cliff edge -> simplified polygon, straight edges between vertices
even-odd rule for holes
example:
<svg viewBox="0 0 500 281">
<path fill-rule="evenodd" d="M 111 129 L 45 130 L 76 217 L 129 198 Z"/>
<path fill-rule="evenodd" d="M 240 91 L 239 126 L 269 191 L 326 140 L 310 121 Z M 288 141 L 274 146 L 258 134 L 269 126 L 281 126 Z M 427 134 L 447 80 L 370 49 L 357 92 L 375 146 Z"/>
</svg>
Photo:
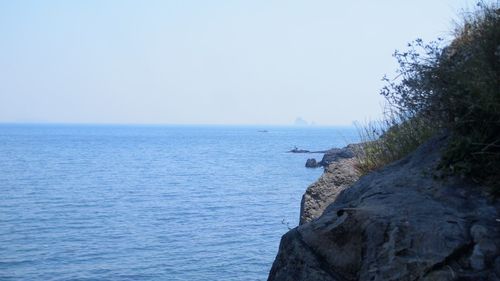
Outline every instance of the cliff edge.
<svg viewBox="0 0 500 281">
<path fill-rule="evenodd" d="M 343 186 L 332 196 L 333 200 L 319 218 L 304 219 L 303 224 L 291 230 L 282 237 L 278 253 L 270 272 L 268 280 L 372 280 L 500 280 L 500 203 L 481 191 L 481 187 L 457 178 L 439 179 L 434 172 L 441 155 L 440 150 L 448 140 L 443 137 L 430 140 L 405 158 L 361 178 L 350 187 Z M 336 172 L 328 169 L 325 174 Z"/>
<path fill-rule="evenodd" d="M 341 157 L 331 161 L 325 168 L 324 172 L 320 178 L 314 183 L 309 186 L 303 196 L 301 202 L 300 218 L 299 223 L 301 225 L 319 217 L 330 204 L 334 202 L 335 199 L 341 191 L 349 187 L 359 179 L 359 174 L 354 167 L 355 163 L 355 158 L 353 153 L 350 157 Z"/>
</svg>

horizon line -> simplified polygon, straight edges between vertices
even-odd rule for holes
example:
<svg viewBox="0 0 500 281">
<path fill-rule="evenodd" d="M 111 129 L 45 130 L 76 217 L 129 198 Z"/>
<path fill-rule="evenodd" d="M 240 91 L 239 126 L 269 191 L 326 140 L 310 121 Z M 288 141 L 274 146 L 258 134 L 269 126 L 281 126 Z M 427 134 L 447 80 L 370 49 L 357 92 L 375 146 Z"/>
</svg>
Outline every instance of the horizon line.
<svg viewBox="0 0 500 281">
<path fill-rule="evenodd" d="M 354 122 L 350 125 L 344 124 L 315 124 L 305 125 L 285 124 L 251 124 L 221 123 L 129 123 L 115 122 L 117 123 L 109 122 L 65 122 L 52 122 L 22 121 L 18 122 L 6 121 L 0 121 L 0 125 L 56 125 L 95 126 L 224 126 L 231 127 L 229 126 L 265 127 L 292 127 L 303 128 L 326 127 L 355 127 Z"/>
</svg>

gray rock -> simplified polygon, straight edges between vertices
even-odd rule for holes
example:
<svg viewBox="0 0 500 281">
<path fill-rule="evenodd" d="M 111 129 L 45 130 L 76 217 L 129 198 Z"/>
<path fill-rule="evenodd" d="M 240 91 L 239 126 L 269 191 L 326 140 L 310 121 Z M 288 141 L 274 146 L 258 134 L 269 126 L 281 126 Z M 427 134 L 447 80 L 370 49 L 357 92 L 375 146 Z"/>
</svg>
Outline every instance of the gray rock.
<svg viewBox="0 0 500 281">
<path fill-rule="evenodd" d="M 495 260 L 494 265 L 496 277 L 500 279 L 500 257 L 497 257 Z"/>
<path fill-rule="evenodd" d="M 367 280 L 373 281 L 382 280 L 498 280 L 500 248 L 500 224 L 496 220 L 500 212 L 500 203 L 484 194 L 479 187 L 459 179 L 438 180 L 431 175 L 440 158 L 440 150 L 446 140 L 442 138 L 430 141 L 405 158 L 363 177 L 353 185 L 338 192 L 333 203 L 328 206 L 320 217 L 297 227 L 283 236 L 277 256 L 267 280 Z"/>
<path fill-rule="evenodd" d="M 316 168 L 320 166 L 314 158 L 309 158 L 311 159 L 307 159 L 305 166 L 305 167 L 310 168 Z"/>
<path fill-rule="evenodd" d="M 486 266 L 485 263 L 489 256 L 495 255 L 497 251 L 496 246 L 492 238 L 494 238 L 488 232 L 488 228 L 482 225 L 476 224 L 472 226 L 470 231 L 472 239 L 475 244 L 470 258 L 470 264 L 473 269 L 478 270 L 484 270 Z"/>
<path fill-rule="evenodd" d="M 314 183 L 308 187 L 302 198 L 300 214 L 300 224 L 308 222 L 319 217 L 323 212 L 327 206 L 334 202 L 338 194 L 343 190 L 351 185 L 359 179 L 359 175 L 354 166 L 356 161 L 352 158 L 350 159 L 339 159 L 328 166 L 322 176 Z"/>
<path fill-rule="evenodd" d="M 351 144 L 343 148 L 334 148 L 327 151 L 325 153 L 322 159 L 319 163 L 322 166 L 327 167 L 328 165 L 341 159 L 348 159 L 352 158 L 356 156 L 356 152 L 361 150 L 359 148 L 361 144 Z"/>
</svg>

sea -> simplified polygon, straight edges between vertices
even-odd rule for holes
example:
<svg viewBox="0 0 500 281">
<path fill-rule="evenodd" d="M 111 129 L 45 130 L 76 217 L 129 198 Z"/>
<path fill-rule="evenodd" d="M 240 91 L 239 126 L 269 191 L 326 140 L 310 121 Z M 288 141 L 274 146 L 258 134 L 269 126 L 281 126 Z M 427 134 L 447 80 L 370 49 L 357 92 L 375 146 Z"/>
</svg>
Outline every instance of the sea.
<svg viewBox="0 0 500 281">
<path fill-rule="evenodd" d="M 0 280 L 266 280 L 279 246 L 281 236 L 298 224 L 301 197 L 307 187 L 321 175 L 322 169 L 310 169 L 303 167 L 307 158 L 321 159 L 322 154 L 296 154 L 286 152 L 296 147 L 315 151 L 344 146 L 357 140 L 356 129 L 349 127 L 223 126 L 123 125 L 2 124 L 0 128 Z"/>
</svg>

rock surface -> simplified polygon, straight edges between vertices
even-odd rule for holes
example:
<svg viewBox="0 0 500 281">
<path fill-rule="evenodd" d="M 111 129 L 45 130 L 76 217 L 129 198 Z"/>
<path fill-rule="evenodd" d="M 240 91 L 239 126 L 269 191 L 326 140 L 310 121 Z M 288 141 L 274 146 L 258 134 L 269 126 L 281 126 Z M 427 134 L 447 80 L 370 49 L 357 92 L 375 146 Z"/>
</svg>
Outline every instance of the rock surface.
<svg viewBox="0 0 500 281">
<path fill-rule="evenodd" d="M 359 175 L 354 167 L 355 162 L 354 158 L 345 159 L 341 158 L 327 166 L 323 174 L 317 181 L 308 187 L 302 198 L 300 214 L 300 224 L 305 223 L 317 218 L 321 215 L 328 205 L 332 204 L 339 193 L 346 188 L 350 186 L 359 179 Z"/>
<path fill-rule="evenodd" d="M 308 151 L 308 153 L 324 153 L 321 161 L 319 162 L 312 158 L 307 160 L 306 167 L 314 168 L 315 167 L 328 167 L 329 164 L 336 162 L 342 159 L 348 159 L 352 158 L 356 156 L 356 151 L 360 151 L 359 148 L 360 144 L 350 144 L 343 148 L 334 148 L 324 151 L 311 151 L 313 152 Z M 307 162 L 313 163 L 311 160 L 314 160 L 316 164 L 315 166 L 307 166 Z"/>
<path fill-rule="evenodd" d="M 432 175 L 440 157 L 439 150 L 447 140 L 442 138 L 432 140 L 407 157 L 363 177 L 351 187 L 343 189 L 319 218 L 294 228 L 282 237 L 278 254 L 270 272 L 268 280 L 368 280 L 372 281 L 393 280 L 500 280 L 500 203 L 484 194 L 479 187 L 458 179 L 438 180 Z"/>
<path fill-rule="evenodd" d="M 315 168 L 320 166 L 314 158 L 309 158 L 311 159 L 307 159 L 305 166 L 305 167 L 310 168 Z"/>
<path fill-rule="evenodd" d="M 355 157 L 356 150 L 358 150 L 360 145 L 361 144 L 349 144 L 349 145 L 343 148 L 334 148 L 327 151 L 325 153 L 322 159 L 319 163 L 322 166 L 327 167 L 328 165 L 341 159 L 349 159 Z"/>
</svg>

